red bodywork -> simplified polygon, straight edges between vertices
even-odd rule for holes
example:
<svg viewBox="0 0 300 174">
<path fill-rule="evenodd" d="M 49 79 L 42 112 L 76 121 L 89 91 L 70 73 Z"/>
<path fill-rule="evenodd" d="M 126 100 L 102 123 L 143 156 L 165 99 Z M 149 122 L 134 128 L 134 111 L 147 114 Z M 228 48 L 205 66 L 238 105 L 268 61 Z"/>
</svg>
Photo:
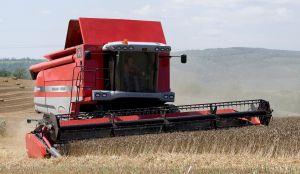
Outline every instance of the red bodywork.
<svg viewBox="0 0 300 174">
<path fill-rule="evenodd" d="M 47 152 L 45 144 L 39 139 L 37 138 L 35 134 L 29 133 L 27 133 L 25 138 L 26 142 L 26 147 L 28 156 L 31 158 L 42 158 L 46 157 L 48 153 Z"/>
<path fill-rule="evenodd" d="M 109 42 L 121 41 L 125 39 L 132 42 L 156 42 L 166 44 L 164 34 L 160 22 L 132 20 L 106 19 L 81 18 L 78 20 L 72 20 L 70 21 L 64 50 L 45 55 L 49 62 L 41 63 L 30 67 L 31 72 L 36 81 L 36 87 L 39 87 L 39 90 L 35 90 L 34 97 L 45 101 L 45 107 L 52 98 L 61 98 L 73 96 L 83 97 L 81 101 L 68 103 L 71 107 L 71 116 L 77 115 L 79 111 L 80 105 L 85 105 L 96 104 L 92 99 L 92 90 L 104 90 L 104 81 L 95 79 L 103 79 L 104 71 L 100 68 L 104 67 L 102 47 Z M 119 116 L 112 118 L 75 119 L 72 117 L 68 120 L 59 120 L 59 127 L 95 125 L 100 123 L 119 122 L 160 119 L 162 116 L 159 114 L 151 114 L 147 115 L 139 115 Z M 26 135 L 26 145 L 28 156 L 32 158 L 44 158 L 49 154 L 47 151 L 52 145 L 42 133 L 39 139 L 33 132 Z M 170 92 L 170 57 L 159 59 L 157 86 L 157 92 Z M 201 111 L 166 113 L 164 118 L 185 117 L 196 115 L 200 116 L 212 114 L 212 111 L 206 110 Z M 81 85 L 80 91 L 68 91 L 62 92 L 48 91 L 46 87 L 57 86 L 74 86 Z M 254 125 L 261 125 L 260 120 L 255 116 L 250 118 L 240 118 Z M 237 111 L 233 109 L 218 109 L 215 114 L 235 113 Z M 86 50 L 92 53 L 90 59 L 85 59 L 84 54 Z M 78 75 L 82 76 L 80 83 L 76 84 Z M 80 66 L 88 71 L 84 71 L 80 74 Z M 66 112 L 62 108 L 60 112 Z"/>
<path fill-rule="evenodd" d="M 163 31 L 160 22 L 150 21 L 129 20 L 111 19 L 80 18 L 79 20 L 71 20 L 69 23 L 68 33 L 66 39 L 65 50 L 58 51 L 44 56 L 50 61 L 38 64 L 30 67 L 30 71 L 36 78 L 36 86 L 70 86 L 76 84 L 76 79 L 79 75 L 80 70 L 79 66 L 83 67 L 87 70 L 82 73 L 82 79 L 81 88 L 77 96 L 82 97 L 82 101 L 72 105 L 71 111 L 75 113 L 79 111 L 80 104 L 89 104 L 92 102 L 91 98 L 92 90 L 100 90 L 104 89 L 104 82 L 98 79 L 104 78 L 104 70 L 100 69 L 104 67 L 103 60 L 102 49 L 103 45 L 109 42 L 120 41 L 126 39 L 133 42 L 156 42 L 164 44 L 166 43 Z M 163 59 L 159 59 L 157 92 L 170 92 L 170 58 L 165 58 Z M 45 97 L 45 102 L 48 98 L 55 97 L 68 97 L 77 95 L 74 91 L 62 92 L 35 91 L 34 96 L 37 97 Z M 85 59 L 83 54 L 86 50 L 91 51 L 92 55 L 90 59 Z"/>
</svg>

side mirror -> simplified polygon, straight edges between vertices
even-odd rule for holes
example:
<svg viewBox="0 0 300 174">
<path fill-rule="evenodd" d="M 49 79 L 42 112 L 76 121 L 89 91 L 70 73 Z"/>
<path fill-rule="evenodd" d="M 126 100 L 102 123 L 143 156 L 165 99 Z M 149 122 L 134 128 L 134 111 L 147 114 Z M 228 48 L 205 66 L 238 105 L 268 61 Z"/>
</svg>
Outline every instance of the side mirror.
<svg viewBox="0 0 300 174">
<path fill-rule="evenodd" d="M 84 51 L 84 58 L 87 60 L 91 59 L 92 55 L 90 51 Z"/>
<path fill-rule="evenodd" d="M 181 57 L 181 63 L 186 63 L 187 61 L 187 55 L 185 54 L 183 54 L 179 57 Z"/>
</svg>

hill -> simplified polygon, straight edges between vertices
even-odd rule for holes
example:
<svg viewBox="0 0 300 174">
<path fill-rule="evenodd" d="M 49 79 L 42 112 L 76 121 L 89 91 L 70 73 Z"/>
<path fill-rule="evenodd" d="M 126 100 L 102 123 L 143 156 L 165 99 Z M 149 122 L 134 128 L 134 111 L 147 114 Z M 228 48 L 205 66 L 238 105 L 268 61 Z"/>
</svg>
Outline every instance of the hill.
<svg viewBox="0 0 300 174">
<path fill-rule="evenodd" d="M 300 103 L 300 51 L 271 50 L 269 49 L 235 47 L 237 48 L 224 48 L 200 50 L 191 50 L 173 53 L 173 55 L 187 54 L 188 58 L 187 64 L 181 64 L 179 60 L 172 60 L 172 64 L 173 68 L 171 73 L 172 87 L 172 91 L 176 91 L 177 95 L 177 103 L 183 104 L 188 103 L 194 103 L 213 102 L 227 100 L 240 100 L 256 98 L 262 98 L 270 101 L 272 106 L 275 111 L 275 115 L 300 115 L 300 108 L 296 105 Z"/>
<path fill-rule="evenodd" d="M 19 77 L 26 79 L 30 79 L 30 75 L 28 71 L 28 70 L 31 65 L 39 63 L 44 61 L 46 60 L 40 59 L 22 58 L 21 59 L 11 58 L 0 58 L 0 76 L 2 77 L 6 77 L 14 75 L 15 76 L 19 76 L 16 74 L 23 74 Z"/>
</svg>

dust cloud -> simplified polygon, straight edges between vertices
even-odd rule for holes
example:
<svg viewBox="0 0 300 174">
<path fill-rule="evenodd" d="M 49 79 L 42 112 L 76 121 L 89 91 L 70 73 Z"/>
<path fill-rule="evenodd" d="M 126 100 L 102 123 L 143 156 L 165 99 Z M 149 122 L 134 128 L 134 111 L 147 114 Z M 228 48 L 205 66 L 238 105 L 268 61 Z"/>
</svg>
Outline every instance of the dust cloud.
<svg viewBox="0 0 300 174">
<path fill-rule="evenodd" d="M 0 120 L 5 120 L 5 134 L 3 134 L 0 138 L 0 154 L 4 155 L 5 156 L 10 154 L 14 154 L 15 157 L 22 157 L 20 158 L 26 157 L 25 142 L 25 136 L 26 134 L 34 129 L 34 124 L 27 124 L 25 115 L 29 114 L 31 113 L 14 112 L 16 113 L 3 114 L 2 112 Z"/>
<path fill-rule="evenodd" d="M 187 54 L 189 61 L 185 64 L 181 64 L 179 60 L 172 59 L 171 80 L 171 90 L 176 93 L 176 104 L 185 104 L 198 103 L 215 102 L 235 100 L 260 99 L 268 100 L 274 110 L 273 114 L 276 116 L 300 116 L 300 52 L 295 52 L 272 50 L 244 48 L 228 48 L 226 49 L 213 49 L 198 51 L 175 52 L 174 55 Z"/>
</svg>

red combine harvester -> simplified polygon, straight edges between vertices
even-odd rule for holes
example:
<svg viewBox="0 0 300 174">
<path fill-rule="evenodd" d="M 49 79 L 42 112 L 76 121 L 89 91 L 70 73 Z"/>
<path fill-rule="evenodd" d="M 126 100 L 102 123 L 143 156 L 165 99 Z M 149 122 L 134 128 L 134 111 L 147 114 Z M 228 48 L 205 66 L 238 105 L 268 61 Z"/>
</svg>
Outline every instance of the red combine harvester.
<svg viewBox="0 0 300 174">
<path fill-rule="evenodd" d="M 251 125 L 268 125 L 272 116 L 269 102 L 262 100 L 252 100 L 186 105 L 176 106 L 168 103 L 175 101 L 175 93 L 170 90 L 170 57 L 181 57 L 181 62 L 186 64 L 186 55 L 176 56 L 170 56 L 171 47 L 167 45 L 160 22 L 132 20 L 105 19 L 81 18 L 77 20 L 70 20 L 64 50 L 52 53 L 45 56 L 49 61 L 29 67 L 32 77 L 36 80 L 34 94 L 35 110 L 44 114 L 43 119 L 39 120 L 36 129 L 26 135 L 26 145 L 28 156 L 33 158 L 56 157 L 61 156 L 56 147 L 62 144 L 75 140 L 154 133 L 224 128 Z"/>
</svg>

